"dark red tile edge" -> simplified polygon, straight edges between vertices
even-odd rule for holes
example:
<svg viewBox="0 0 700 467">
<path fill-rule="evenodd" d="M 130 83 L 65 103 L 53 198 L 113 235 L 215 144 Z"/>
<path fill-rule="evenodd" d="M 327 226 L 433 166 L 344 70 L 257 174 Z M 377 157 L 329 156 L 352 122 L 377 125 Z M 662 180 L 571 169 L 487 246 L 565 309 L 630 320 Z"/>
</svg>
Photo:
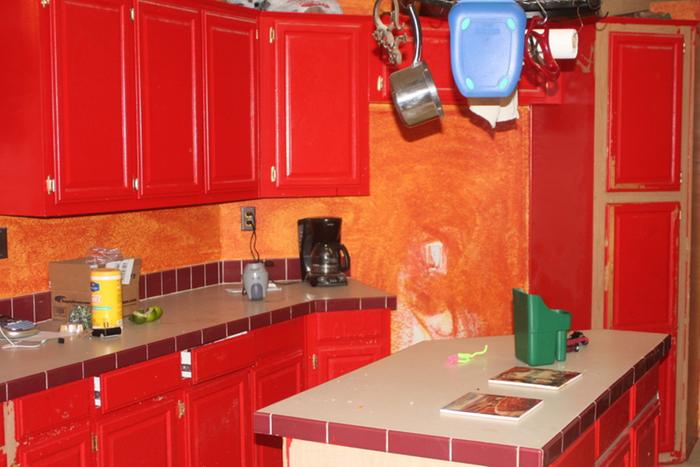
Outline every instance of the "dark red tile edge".
<svg viewBox="0 0 700 467">
<path fill-rule="evenodd" d="M 227 336 L 231 336 L 242 332 L 246 332 L 251 330 L 250 323 L 250 318 L 243 318 L 233 321 L 227 323 Z"/>
<path fill-rule="evenodd" d="M 193 289 L 205 286 L 205 269 L 204 265 L 200 264 L 200 265 L 191 266 L 191 288 Z"/>
<path fill-rule="evenodd" d="M 596 419 L 600 418 L 610 406 L 609 390 L 607 390 L 597 398 L 595 402 L 596 408 Z"/>
<path fill-rule="evenodd" d="M 335 423 L 329 422 L 328 431 L 328 443 L 330 444 L 379 451 L 386 451 L 387 430 L 383 429 L 364 427 L 353 425 Z"/>
<path fill-rule="evenodd" d="M 184 267 L 182 268 L 177 268 L 176 273 L 177 291 L 183 291 L 191 289 L 191 267 Z"/>
<path fill-rule="evenodd" d="M 162 288 L 162 272 L 154 272 L 146 275 L 146 297 L 150 298 L 163 295 Z"/>
<path fill-rule="evenodd" d="M 387 435 L 388 439 L 388 452 L 399 454 L 403 454 L 449 461 L 450 439 L 445 437 L 420 434 L 389 430 Z"/>
<path fill-rule="evenodd" d="M 519 460 L 518 467 L 541 467 L 543 464 L 543 451 L 540 449 L 536 449 L 523 447 L 519 447 Z"/>
<path fill-rule="evenodd" d="M 46 371 L 47 373 L 47 388 L 51 388 L 57 386 L 79 380 L 83 378 L 83 364 L 81 362 Z"/>
<path fill-rule="evenodd" d="M 0 299 L 0 315 L 11 316 L 12 316 L 12 298 L 8 298 L 4 299 Z"/>
<path fill-rule="evenodd" d="M 397 306 L 397 297 L 395 296 L 391 296 L 387 297 L 387 308 L 392 310 L 396 310 Z"/>
<path fill-rule="evenodd" d="M 581 434 L 581 421 L 579 416 L 567 425 L 562 431 L 562 452 L 566 450 Z"/>
<path fill-rule="evenodd" d="M 270 426 L 270 422 L 271 414 L 255 412 L 253 419 L 253 429 L 254 433 L 260 434 L 271 435 Z"/>
<path fill-rule="evenodd" d="M 544 460 L 543 465 L 548 465 L 558 458 L 562 454 L 562 450 L 563 438 L 561 431 L 543 447 L 543 458 Z"/>
<path fill-rule="evenodd" d="M 209 327 L 202 330 L 202 343 L 204 344 L 212 342 L 227 337 L 227 327 L 226 323 L 221 324 Z"/>
<path fill-rule="evenodd" d="M 360 309 L 360 298 L 340 298 L 338 299 L 330 299 L 326 300 L 326 311 L 358 310 Z"/>
<path fill-rule="evenodd" d="M 232 283 L 241 282 L 241 260 L 227 260 L 223 262 L 222 270 L 223 268 L 223 283 Z"/>
<path fill-rule="evenodd" d="M 175 352 L 176 350 L 175 337 L 171 338 L 168 338 L 148 344 L 147 347 L 147 355 L 149 360 L 163 356 Z"/>
<path fill-rule="evenodd" d="M 5 402 L 7 399 L 8 401 L 7 394 L 7 384 L 5 383 L 1 383 L 0 386 L 0 402 Z"/>
<path fill-rule="evenodd" d="M 275 324 L 290 320 L 291 318 L 291 307 L 284 307 L 286 308 L 276 309 L 271 311 L 270 314 L 271 324 Z"/>
<path fill-rule="evenodd" d="M 142 300 L 146 298 L 146 281 L 145 276 L 146 275 L 142 274 L 139 277 L 139 300 Z"/>
<path fill-rule="evenodd" d="M 194 331 L 179 335 L 175 338 L 177 351 L 187 350 L 196 346 L 202 345 L 202 330 L 198 331 Z"/>
<path fill-rule="evenodd" d="M 219 263 L 217 262 L 215 263 L 208 263 L 204 265 L 205 273 L 205 285 L 214 285 L 220 283 L 219 272 Z"/>
<path fill-rule="evenodd" d="M 296 318 L 301 316 L 308 315 L 311 311 L 311 302 L 307 302 L 299 304 L 293 305 L 291 308 L 291 314 L 292 318 Z"/>
<path fill-rule="evenodd" d="M 16 319 L 20 319 L 25 320 L 34 321 L 34 295 L 22 295 L 24 296 L 12 297 L 12 317 Z"/>
<path fill-rule="evenodd" d="M 511 467 L 517 465 L 517 446 L 494 444 L 468 440 L 452 439 L 452 461 L 467 463 L 471 463 L 493 467 Z"/>
<path fill-rule="evenodd" d="M 595 421 L 596 412 L 596 408 L 595 403 L 591 403 L 580 415 L 580 432 L 583 433 L 591 426 L 592 426 Z"/>
<path fill-rule="evenodd" d="M 162 271 L 162 291 L 163 295 L 173 293 L 177 291 L 177 270 L 173 269 Z"/>
<path fill-rule="evenodd" d="M 142 345 L 140 346 L 124 350 L 117 352 L 116 356 L 117 362 L 117 368 L 121 368 L 138 363 L 142 362 L 147 360 L 147 345 Z"/>
<path fill-rule="evenodd" d="M 260 328 L 268 326 L 271 324 L 271 312 L 265 312 L 250 317 L 250 330 L 254 330 Z"/>
<path fill-rule="evenodd" d="M 42 372 L 13 380 L 7 382 L 7 399 L 14 399 L 29 394 L 47 389 L 46 382 L 46 373 Z"/>
<path fill-rule="evenodd" d="M 36 322 L 44 321 L 50 319 L 51 319 L 51 303 L 50 292 L 46 292 L 34 293 L 34 317 Z"/>
<path fill-rule="evenodd" d="M 360 309 L 375 309 L 386 308 L 386 297 L 364 297 L 360 299 Z"/>
<path fill-rule="evenodd" d="M 98 376 L 103 373 L 109 371 L 116 369 L 116 354 L 109 354 L 103 356 L 91 359 L 83 362 L 83 374 L 85 378 L 89 377 Z"/>
<path fill-rule="evenodd" d="M 277 436 L 283 436 L 290 437 L 312 441 L 326 443 L 326 438 L 327 422 L 323 421 L 298 418 L 272 414 L 271 434 Z"/>
<path fill-rule="evenodd" d="M 319 300 L 315 300 L 311 302 L 311 311 L 314 312 L 326 312 L 326 304 L 327 300 L 323 299 Z"/>
</svg>

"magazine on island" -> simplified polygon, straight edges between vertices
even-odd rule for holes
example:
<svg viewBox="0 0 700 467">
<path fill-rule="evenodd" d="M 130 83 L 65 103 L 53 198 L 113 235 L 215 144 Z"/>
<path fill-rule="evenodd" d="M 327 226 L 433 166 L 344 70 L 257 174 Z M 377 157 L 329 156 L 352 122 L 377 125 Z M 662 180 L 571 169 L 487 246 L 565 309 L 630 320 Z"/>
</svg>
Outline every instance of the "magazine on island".
<svg viewBox="0 0 700 467">
<path fill-rule="evenodd" d="M 583 375 L 580 372 L 526 367 L 513 367 L 489 379 L 489 383 L 555 390 L 558 390 L 579 379 Z"/>
<path fill-rule="evenodd" d="M 469 392 L 444 407 L 440 409 L 441 413 L 461 415 L 484 418 L 498 419 L 512 421 L 516 421 L 521 419 L 532 411 L 542 403 L 542 399 L 537 399 L 521 397 Z"/>
</svg>

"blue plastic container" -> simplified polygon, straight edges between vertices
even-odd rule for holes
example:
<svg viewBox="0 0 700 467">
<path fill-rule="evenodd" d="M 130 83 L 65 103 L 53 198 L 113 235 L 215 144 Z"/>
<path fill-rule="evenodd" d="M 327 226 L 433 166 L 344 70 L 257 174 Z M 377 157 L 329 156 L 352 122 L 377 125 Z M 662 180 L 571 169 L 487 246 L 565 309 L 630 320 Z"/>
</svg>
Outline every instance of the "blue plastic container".
<svg viewBox="0 0 700 467">
<path fill-rule="evenodd" d="M 454 79 L 461 94 L 467 97 L 483 98 L 506 97 L 512 94 L 519 80 L 522 68 L 526 19 L 524 10 L 512 0 L 464 0 L 454 4 L 449 13 L 451 64 Z"/>
</svg>

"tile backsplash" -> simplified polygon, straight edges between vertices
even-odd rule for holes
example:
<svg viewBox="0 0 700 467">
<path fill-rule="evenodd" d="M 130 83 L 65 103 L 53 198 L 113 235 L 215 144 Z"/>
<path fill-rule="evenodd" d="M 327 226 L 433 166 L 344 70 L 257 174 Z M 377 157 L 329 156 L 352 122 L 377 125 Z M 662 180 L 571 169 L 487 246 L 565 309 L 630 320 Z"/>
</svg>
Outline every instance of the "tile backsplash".
<svg viewBox="0 0 700 467">
<path fill-rule="evenodd" d="M 159 296 L 222 283 L 240 283 L 243 269 L 251 260 L 223 260 L 203 264 L 199 264 L 143 274 L 139 278 L 139 299 L 151 298 Z M 43 291 L 25 295 L 0 299 L 0 314 L 19 319 L 24 319 L 37 322 L 51 319 L 50 291 Z M 280 258 L 266 260 L 270 280 L 285 281 L 296 281 L 301 280 L 299 258 Z"/>
</svg>

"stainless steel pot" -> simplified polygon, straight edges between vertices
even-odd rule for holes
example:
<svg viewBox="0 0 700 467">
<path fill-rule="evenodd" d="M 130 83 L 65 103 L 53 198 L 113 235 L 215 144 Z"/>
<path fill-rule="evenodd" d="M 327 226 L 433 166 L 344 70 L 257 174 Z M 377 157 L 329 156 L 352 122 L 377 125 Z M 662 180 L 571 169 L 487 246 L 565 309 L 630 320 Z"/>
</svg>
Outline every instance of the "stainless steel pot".
<svg viewBox="0 0 700 467">
<path fill-rule="evenodd" d="M 414 31 L 415 49 L 413 63 L 408 67 L 395 72 L 390 75 L 392 98 L 396 109 L 404 124 L 409 127 L 415 126 L 445 116 L 433 79 L 426 63 L 421 60 L 422 44 L 422 34 L 421 27 L 412 3 L 409 3 L 407 7 Z"/>
</svg>

